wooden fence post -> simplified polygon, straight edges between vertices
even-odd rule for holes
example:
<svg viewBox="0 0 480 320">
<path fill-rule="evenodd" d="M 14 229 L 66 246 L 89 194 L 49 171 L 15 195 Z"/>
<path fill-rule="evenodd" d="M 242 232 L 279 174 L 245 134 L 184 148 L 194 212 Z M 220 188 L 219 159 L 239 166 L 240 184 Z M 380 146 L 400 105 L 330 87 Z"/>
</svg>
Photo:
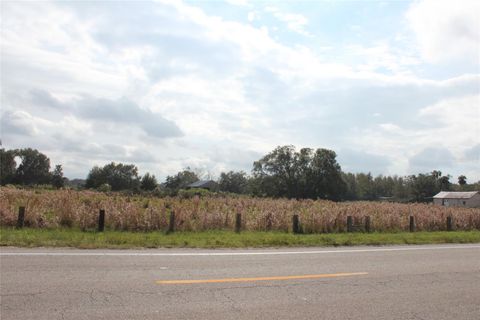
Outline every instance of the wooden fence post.
<svg viewBox="0 0 480 320">
<path fill-rule="evenodd" d="M 175 211 L 173 210 L 171 210 L 169 220 L 169 225 L 167 233 L 173 233 L 175 230 Z"/>
<path fill-rule="evenodd" d="M 105 211 L 104 209 L 100 209 L 99 211 L 98 226 L 98 232 L 102 232 L 104 231 L 105 219 Z"/>
<path fill-rule="evenodd" d="M 415 228 L 416 229 L 414 216 L 410 216 L 409 219 L 409 231 L 411 232 L 415 232 Z"/>
<path fill-rule="evenodd" d="M 235 226 L 235 232 L 238 233 L 241 231 L 241 213 L 237 213 L 236 215 Z"/>
<path fill-rule="evenodd" d="M 366 216 L 365 219 L 365 231 L 368 233 L 372 232 L 371 231 L 371 221 L 370 216 Z"/>
<path fill-rule="evenodd" d="M 299 218 L 298 214 L 294 214 L 292 218 L 292 229 L 294 234 L 296 234 L 300 233 Z"/>
<path fill-rule="evenodd" d="M 24 224 L 25 214 L 25 207 L 19 207 L 17 223 L 16 228 L 19 229 L 23 228 Z"/>
<path fill-rule="evenodd" d="M 352 216 L 347 216 L 347 232 L 353 232 L 353 220 Z"/>
<path fill-rule="evenodd" d="M 446 222 L 447 230 L 448 231 L 453 231 L 453 221 L 452 216 L 447 216 Z"/>
</svg>

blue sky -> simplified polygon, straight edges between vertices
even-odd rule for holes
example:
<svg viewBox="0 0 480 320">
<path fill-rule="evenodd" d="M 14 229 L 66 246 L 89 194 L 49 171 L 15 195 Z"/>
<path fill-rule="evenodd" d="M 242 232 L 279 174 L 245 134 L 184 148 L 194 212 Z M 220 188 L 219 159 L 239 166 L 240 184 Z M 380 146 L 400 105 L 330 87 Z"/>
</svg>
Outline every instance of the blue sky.
<svg viewBox="0 0 480 320">
<path fill-rule="evenodd" d="M 440 170 L 455 177 L 464 173 L 470 183 L 480 179 L 480 33 L 480 1 L 250 1 L 232 0 L 228 1 L 82 2 L 2 2 L 1 55 L 1 139 L 5 148 L 34 147 L 47 154 L 54 164 L 62 164 L 67 178 L 85 177 L 91 167 L 112 161 L 134 163 L 144 172 L 151 172 L 161 179 L 188 166 L 214 176 L 225 170 L 251 170 L 253 162 L 279 145 L 293 144 L 298 147 L 327 148 L 335 150 L 344 171 L 403 175 Z"/>
</svg>

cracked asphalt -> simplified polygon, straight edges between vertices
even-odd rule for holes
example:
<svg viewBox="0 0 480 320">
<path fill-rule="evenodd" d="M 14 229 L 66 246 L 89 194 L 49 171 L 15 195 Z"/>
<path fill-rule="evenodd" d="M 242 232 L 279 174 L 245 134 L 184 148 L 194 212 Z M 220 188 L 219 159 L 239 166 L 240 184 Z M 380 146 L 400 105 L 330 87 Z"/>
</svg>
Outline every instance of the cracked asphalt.
<svg viewBox="0 0 480 320">
<path fill-rule="evenodd" d="M 225 250 L 163 249 L 153 250 L 97 250 L 0 248 L 0 315 L 2 320 L 17 319 L 282 319 L 480 319 L 480 245 L 433 245 L 429 246 L 390 247 L 324 248 Z M 343 272 L 365 272 L 369 274 L 334 278 L 284 280 L 168 285 L 156 284 L 161 280 L 244 278 L 339 273 Z"/>
</svg>

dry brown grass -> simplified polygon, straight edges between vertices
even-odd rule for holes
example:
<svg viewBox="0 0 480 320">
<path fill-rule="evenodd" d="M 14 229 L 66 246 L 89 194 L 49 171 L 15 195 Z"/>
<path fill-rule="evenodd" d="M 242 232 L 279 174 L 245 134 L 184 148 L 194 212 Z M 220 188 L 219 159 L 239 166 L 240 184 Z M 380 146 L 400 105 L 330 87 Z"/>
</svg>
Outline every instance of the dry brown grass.
<svg viewBox="0 0 480 320">
<path fill-rule="evenodd" d="M 176 231 L 196 231 L 234 229 L 235 213 L 241 213 L 243 218 L 243 230 L 262 231 L 266 230 L 287 231 L 291 230 L 292 215 L 298 213 L 304 233 L 318 233 L 341 232 L 346 231 L 346 216 L 351 215 L 358 224 L 362 224 L 365 216 L 371 216 L 373 231 L 384 232 L 401 231 L 408 230 L 409 215 L 415 216 L 418 231 L 437 231 L 446 229 L 446 216 L 452 216 L 455 230 L 469 230 L 480 229 L 480 209 L 438 207 L 430 204 L 406 204 L 371 202 L 352 202 L 336 203 L 328 201 L 273 199 L 261 199 L 241 197 L 214 197 L 189 199 L 132 197 L 117 195 L 108 195 L 91 191 L 78 191 L 66 190 L 54 191 L 24 190 L 2 187 L 0 191 L 0 226 L 15 226 L 19 206 L 26 207 L 25 226 L 40 228 L 75 227 L 85 230 L 95 228 L 99 209 L 106 209 L 106 227 L 113 230 L 147 231 L 167 229 L 169 212 L 165 204 L 169 204 L 176 214 Z"/>
</svg>

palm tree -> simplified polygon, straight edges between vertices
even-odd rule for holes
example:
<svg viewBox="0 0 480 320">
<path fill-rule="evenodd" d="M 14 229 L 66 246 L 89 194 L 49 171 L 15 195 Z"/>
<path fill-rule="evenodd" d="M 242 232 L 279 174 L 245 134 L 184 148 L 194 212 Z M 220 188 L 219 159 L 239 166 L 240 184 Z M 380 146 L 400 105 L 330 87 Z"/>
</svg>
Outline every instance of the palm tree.
<svg viewBox="0 0 480 320">
<path fill-rule="evenodd" d="M 467 183 L 466 180 L 467 180 L 466 176 L 462 175 L 461 174 L 458 178 L 458 183 L 462 189 Z"/>
</svg>

